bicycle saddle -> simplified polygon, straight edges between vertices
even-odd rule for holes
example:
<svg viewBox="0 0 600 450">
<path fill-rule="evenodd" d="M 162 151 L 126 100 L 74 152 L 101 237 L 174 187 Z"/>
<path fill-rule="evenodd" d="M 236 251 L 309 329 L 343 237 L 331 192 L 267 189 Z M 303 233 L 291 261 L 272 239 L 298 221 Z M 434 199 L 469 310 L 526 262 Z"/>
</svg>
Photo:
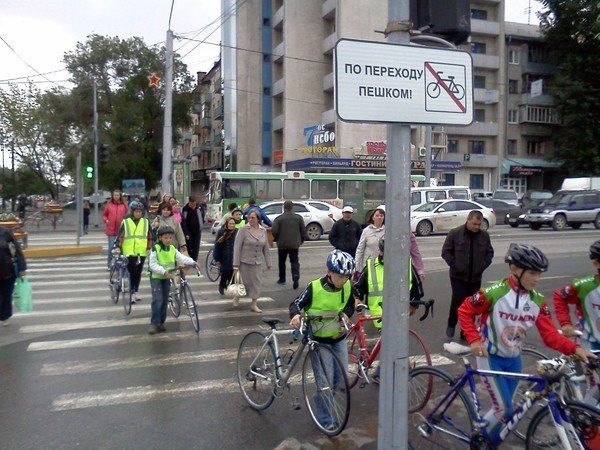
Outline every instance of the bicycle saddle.
<svg viewBox="0 0 600 450">
<path fill-rule="evenodd" d="M 274 329 L 278 323 L 283 323 L 284 321 L 280 319 L 276 318 L 264 317 L 266 318 L 262 318 L 262 322 L 266 323 L 267 324 L 272 328 Z"/>
</svg>

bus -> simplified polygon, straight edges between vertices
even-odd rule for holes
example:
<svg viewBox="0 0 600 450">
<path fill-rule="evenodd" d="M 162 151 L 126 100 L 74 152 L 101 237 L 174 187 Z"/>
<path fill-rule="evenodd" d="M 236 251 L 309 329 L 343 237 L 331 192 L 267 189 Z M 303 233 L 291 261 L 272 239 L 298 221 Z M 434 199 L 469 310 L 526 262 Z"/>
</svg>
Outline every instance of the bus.
<svg viewBox="0 0 600 450">
<path fill-rule="evenodd" d="M 364 220 L 366 214 L 385 201 L 385 184 L 386 176 L 382 174 L 309 173 L 301 171 L 292 171 L 288 172 L 211 172 L 210 177 L 206 216 L 209 223 L 220 220 L 230 202 L 242 207 L 251 198 L 255 198 L 258 204 L 274 200 L 298 200 L 302 201 L 317 200 L 328 202 L 338 207 L 351 206 L 355 209 L 356 219 L 359 223 Z M 423 175 L 411 175 L 412 187 L 416 187 L 426 179 Z"/>
</svg>

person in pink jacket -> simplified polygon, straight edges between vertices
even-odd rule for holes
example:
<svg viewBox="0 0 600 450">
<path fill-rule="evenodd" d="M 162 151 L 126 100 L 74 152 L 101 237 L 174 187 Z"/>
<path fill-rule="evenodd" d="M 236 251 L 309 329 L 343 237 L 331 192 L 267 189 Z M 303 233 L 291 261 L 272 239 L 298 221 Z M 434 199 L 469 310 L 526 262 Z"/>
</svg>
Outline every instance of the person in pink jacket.
<svg viewBox="0 0 600 450">
<path fill-rule="evenodd" d="M 105 226 L 105 233 L 108 238 L 108 257 L 107 264 L 110 269 L 112 255 L 111 250 L 112 250 L 120 228 L 122 220 L 128 211 L 128 206 L 123 202 L 121 191 L 115 189 L 112 193 L 112 198 L 105 205 L 102 216 Z"/>
</svg>

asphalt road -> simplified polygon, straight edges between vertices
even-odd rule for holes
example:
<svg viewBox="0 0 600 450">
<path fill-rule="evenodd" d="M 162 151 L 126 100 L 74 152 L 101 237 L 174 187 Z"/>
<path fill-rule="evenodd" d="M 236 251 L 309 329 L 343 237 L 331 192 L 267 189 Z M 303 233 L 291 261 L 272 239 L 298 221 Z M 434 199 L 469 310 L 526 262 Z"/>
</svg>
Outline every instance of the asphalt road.
<svg viewBox="0 0 600 450">
<path fill-rule="evenodd" d="M 0 327 L 0 434 L 3 448 L 27 449 L 34 448 L 235 448 L 256 449 L 279 448 L 376 448 L 378 389 L 374 386 L 353 389 L 351 417 L 346 431 L 334 440 L 321 436 L 312 425 L 304 405 L 298 412 L 291 407 L 292 397 L 302 395 L 297 385 L 262 413 L 256 413 L 244 404 L 235 380 L 235 355 L 242 336 L 247 332 L 261 327 L 260 315 L 250 312 L 246 301 L 236 308 L 216 291 L 216 285 L 205 279 L 191 278 L 200 305 L 201 333 L 196 336 L 187 317 L 167 320 L 168 333 L 153 337 L 146 334 L 149 322 L 149 282 L 145 279 L 142 284 L 143 303 L 134 306 L 131 317 L 124 317 L 122 307 L 109 302 L 106 275 L 103 255 L 30 261 L 29 278 L 34 288 L 35 308 L 33 313 L 15 316 L 8 327 Z M 539 287 L 542 293 L 548 295 L 572 276 L 584 275 L 592 271 L 586 252 L 589 244 L 600 237 L 600 232 L 589 228 L 562 232 L 496 227 L 491 234 L 496 253 L 493 264 L 485 274 L 485 280 L 491 281 L 507 275 L 503 257 L 510 242 L 526 242 L 539 246 L 548 254 L 551 264 Z M 450 293 L 446 266 L 439 256 L 444 236 L 418 238 L 427 269 L 426 296 L 436 299 L 435 315 L 422 324 L 413 319 L 413 326 L 425 339 L 432 354 L 441 356 Z M 299 292 L 276 284 L 277 274 L 276 269 L 265 274 L 261 305 L 265 315 L 287 318 L 287 306 Z M 301 251 L 301 285 L 323 274 L 325 257 L 330 248 L 326 240 L 307 244 Z M 534 345 L 541 346 L 537 332 L 533 329 L 527 339 Z M 439 358 L 445 369 L 456 371 L 461 366 L 448 364 Z M 276 252 L 271 253 L 276 268 Z M 522 448 L 517 441 L 513 448 Z"/>
</svg>

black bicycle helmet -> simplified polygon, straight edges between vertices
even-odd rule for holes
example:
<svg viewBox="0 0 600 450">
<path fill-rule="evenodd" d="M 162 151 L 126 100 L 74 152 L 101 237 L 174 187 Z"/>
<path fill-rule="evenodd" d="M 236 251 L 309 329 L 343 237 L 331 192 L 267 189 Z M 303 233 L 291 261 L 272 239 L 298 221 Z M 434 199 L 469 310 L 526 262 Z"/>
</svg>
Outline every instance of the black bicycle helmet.
<svg viewBox="0 0 600 450">
<path fill-rule="evenodd" d="M 543 272 L 547 271 L 549 263 L 547 258 L 541 250 L 531 245 L 511 243 L 504 261 L 509 264 L 513 264 L 520 268 Z"/>
<path fill-rule="evenodd" d="M 159 237 L 165 234 L 173 234 L 175 233 L 173 228 L 171 226 L 165 225 L 167 226 L 161 226 L 157 231 L 157 236 Z"/>
<path fill-rule="evenodd" d="M 136 200 L 135 200 L 131 202 L 130 201 L 129 208 L 132 212 L 135 210 L 139 210 L 143 211 L 144 207 L 142 203 Z"/>
<path fill-rule="evenodd" d="M 378 244 L 379 248 L 379 249 L 383 254 L 384 250 L 384 241 L 385 237 L 383 235 L 379 240 Z"/>
<path fill-rule="evenodd" d="M 592 260 L 596 260 L 600 261 L 600 240 L 599 240 L 595 242 L 590 246 L 590 259 Z"/>
</svg>

